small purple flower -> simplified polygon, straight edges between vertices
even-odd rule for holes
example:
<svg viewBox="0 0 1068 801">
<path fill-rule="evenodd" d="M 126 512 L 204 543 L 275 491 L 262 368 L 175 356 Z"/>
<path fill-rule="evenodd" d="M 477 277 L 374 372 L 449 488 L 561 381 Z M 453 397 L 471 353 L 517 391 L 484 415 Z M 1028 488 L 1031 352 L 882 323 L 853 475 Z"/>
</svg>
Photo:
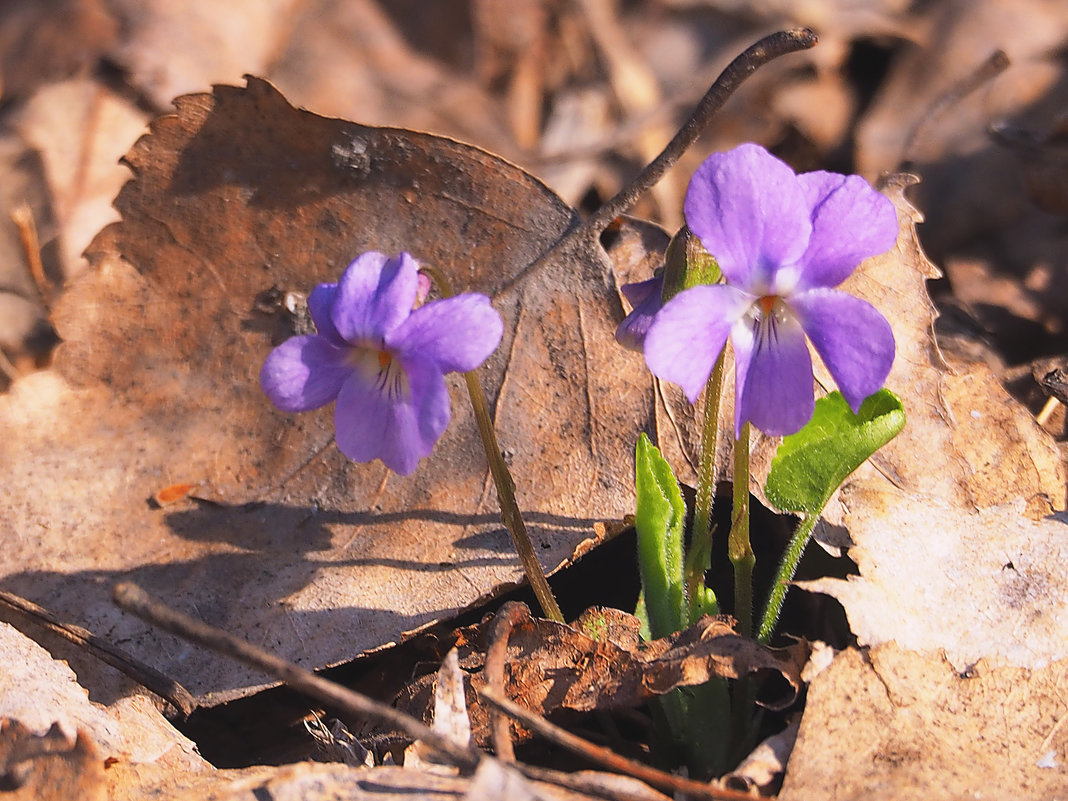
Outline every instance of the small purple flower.
<svg viewBox="0 0 1068 801">
<path fill-rule="evenodd" d="M 727 283 L 694 287 L 673 297 L 656 316 L 643 342 L 646 361 L 654 375 L 680 385 L 691 402 L 695 402 L 729 336 L 734 348 L 736 364 L 735 437 L 747 420 L 769 435 L 796 433 L 811 418 L 814 404 L 812 367 L 805 336 L 810 340 L 855 413 L 864 399 L 882 387 L 896 352 L 892 330 L 883 316 L 867 302 L 835 290 L 865 258 L 885 252 L 895 243 L 898 229 L 895 206 L 862 178 L 820 171 L 796 175 L 790 167 L 757 145 L 749 144 L 710 156 L 693 175 L 685 201 L 686 223 L 718 262 Z"/>
<path fill-rule="evenodd" d="M 644 281 L 624 285 L 619 288 L 632 306 L 632 310 L 618 326 L 615 336 L 618 343 L 629 350 L 641 352 L 645 337 L 654 317 L 662 307 L 663 275 L 658 275 Z"/>
<path fill-rule="evenodd" d="M 340 450 L 356 463 L 380 458 L 389 469 L 406 476 L 415 470 L 420 459 L 428 455 L 450 420 L 450 404 L 444 373 L 475 370 L 496 348 L 502 337 L 503 323 L 486 296 L 472 293 L 433 301 L 412 310 L 421 289 L 416 261 L 406 252 L 392 258 L 377 252 L 366 252 L 351 263 L 336 284 L 321 284 L 308 296 L 308 306 L 318 334 L 292 337 L 269 354 L 259 376 L 263 390 L 278 408 L 287 412 L 309 411 L 335 401 L 336 442 Z"/>
</svg>

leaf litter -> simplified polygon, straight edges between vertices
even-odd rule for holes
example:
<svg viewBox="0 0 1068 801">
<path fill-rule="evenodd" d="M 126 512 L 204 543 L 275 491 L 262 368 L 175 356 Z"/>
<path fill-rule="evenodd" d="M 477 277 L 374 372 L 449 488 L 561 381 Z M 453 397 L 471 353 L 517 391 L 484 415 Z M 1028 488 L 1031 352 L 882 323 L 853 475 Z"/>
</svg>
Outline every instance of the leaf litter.
<svg viewBox="0 0 1068 801">
<path fill-rule="evenodd" d="M 1054 500 L 1054 506 L 1063 505 L 1063 470 L 1048 440 L 1038 433 L 1024 412 L 1003 393 L 990 371 L 969 367 L 960 374 L 916 371 L 895 389 L 918 382 L 917 399 L 925 413 L 919 416 L 908 402 L 910 421 L 920 416 L 929 421 L 931 440 L 918 435 L 916 445 L 924 449 L 925 458 L 908 463 L 907 450 L 902 462 L 889 458 L 881 466 L 883 472 L 860 477 L 843 494 L 846 517 L 824 525 L 824 539 L 846 546 L 855 545 L 851 553 L 861 564 L 862 578 L 846 582 L 825 581 L 828 591 L 848 595 L 847 585 L 854 585 L 855 595 L 845 598 L 852 626 L 861 628 L 861 642 L 878 642 L 882 631 L 891 632 L 897 605 L 902 593 L 892 594 L 893 582 L 876 581 L 881 571 L 910 588 L 918 585 L 909 560 L 915 553 L 915 541 L 931 542 L 933 533 L 944 535 L 935 541 L 945 543 L 964 527 L 975 528 L 974 538 L 955 544 L 946 569 L 939 567 L 946 550 L 937 551 L 925 560 L 933 570 L 926 586 L 945 593 L 952 609 L 962 609 L 954 589 L 974 585 L 980 614 L 966 615 L 946 611 L 943 600 L 911 607 L 896 635 L 885 640 L 905 638 L 909 648 L 924 648 L 919 658 L 911 651 L 898 652 L 901 643 L 876 645 L 868 665 L 855 651 L 846 651 L 834 664 L 834 680 L 817 676 L 807 707 L 798 748 L 792 761 L 785 793 L 803 797 L 805 786 L 823 793 L 830 786 L 843 798 L 879 783 L 891 797 L 909 797 L 919 788 L 914 777 L 923 776 L 926 790 L 939 781 L 939 773 L 923 773 L 954 759 L 967 766 L 971 736 L 979 729 L 989 741 L 995 737 L 1014 754 L 1030 756 L 1011 765 L 1032 765 L 1033 775 L 1013 784 L 1014 771 L 1007 773 L 1002 784 L 989 784 L 1021 797 L 1049 798 L 1050 794 L 1034 777 L 1060 779 L 1066 753 L 1063 738 L 1063 697 L 1043 692 L 1043 686 L 1064 686 L 1058 670 L 1056 640 L 1044 640 L 1042 626 L 1057 623 L 1056 611 L 1063 608 L 1063 578 L 1055 569 L 1061 520 L 1050 516 L 1043 494 Z M 280 581 L 284 590 L 293 584 L 283 570 L 279 579 L 269 576 L 272 560 L 257 558 L 257 549 L 284 550 L 288 544 L 280 537 L 258 536 L 264 523 L 274 523 L 278 510 L 270 507 L 256 520 L 255 509 L 222 506 L 209 508 L 229 517 L 228 523 L 207 527 L 217 535 L 229 524 L 235 533 L 233 537 L 205 537 L 190 543 L 175 535 L 175 527 L 144 524 L 154 518 L 140 507 L 155 491 L 191 482 L 193 476 L 167 474 L 168 467 L 148 458 L 135 446 L 117 469 L 99 457 L 114 447 L 105 433 L 86 430 L 83 420 L 112 420 L 116 428 L 127 424 L 115 419 L 116 405 L 107 392 L 89 388 L 93 376 L 71 388 L 47 374 L 17 380 L 14 390 L 19 402 L 4 400 L 4 428 L 21 436 L 3 456 L 16 452 L 27 439 L 47 443 L 56 453 L 51 459 L 42 455 L 31 480 L 11 484 L 17 515 L 8 515 L 10 527 L 25 539 L 34 539 L 49 526 L 63 525 L 68 538 L 43 539 L 36 557 L 44 565 L 61 561 L 71 537 L 87 541 L 98 537 L 108 516 L 100 510 L 116 497 L 115 487 L 126 488 L 139 465 L 150 465 L 152 474 L 157 474 L 149 492 L 129 492 L 127 511 L 135 525 L 140 523 L 144 541 L 132 540 L 110 548 L 97 542 L 75 559 L 94 582 L 109 583 L 109 572 L 127 574 L 115 554 L 140 547 L 142 556 L 156 547 L 152 560 L 190 559 L 187 569 L 157 570 L 162 579 L 177 579 L 177 584 L 200 585 L 194 603 L 206 617 L 225 620 L 222 605 L 230 602 L 217 589 L 235 581 L 233 577 L 256 576 L 262 582 Z M 958 669 L 959 685 L 990 675 L 989 695 L 968 698 L 968 708 L 990 713 L 990 719 L 980 717 L 962 725 L 960 738 L 951 737 L 945 724 L 955 718 L 938 693 L 924 697 L 923 688 L 958 687 L 953 671 Z M 51 510 L 30 501 L 74 462 L 88 456 L 87 467 L 48 499 L 48 505 L 70 508 L 69 519 L 58 525 Z M 194 383 L 191 370 L 183 374 L 172 363 L 157 371 L 159 383 L 145 383 L 167 402 L 180 402 L 188 381 Z M 873 721 L 872 748 L 866 751 L 840 751 L 843 744 L 857 742 L 852 727 L 847 738 L 821 738 L 818 732 L 833 733 L 842 721 L 858 725 Z M 941 512 L 938 521 L 917 520 L 911 536 L 886 534 L 897 526 L 913 525 L 894 516 L 894 511 L 906 506 L 925 508 L 924 503 Z M 898 314 L 916 313 L 922 323 L 929 307 L 922 279 L 901 294 L 901 303 L 894 306 Z M 172 640 L 149 637 L 147 644 L 183 664 L 207 662 L 202 655 Z M 202 501 L 181 501 L 166 511 L 185 516 L 182 531 L 186 537 L 202 526 Z M 925 649 L 924 643 L 933 643 L 935 650 L 944 646 L 938 639 L 941 625 L 956 620 L 951 639 L 956 654 L 953 669 Z M 313 519 L 304 521 L 304 530 L 314 529 L 297 558 L 310 559 L 322 552 L 326 537 Z M 906 342 L 918 358 L 926 353 L 936 366 L 942 364 L 925 327 L 921 338 Z M 946 771 L 945 792 L 971 789 L 980 777 Z M 987 668 L 985 661 L 966 665 L 976 653 L 1014 664 L 1031 662 L 1035 667 L 1022 669 L 1003 665 Z M 113 298 L 97 308 L 99 316 L 106 319 L 109 311 L 129 304 L 120 285 Z M 173 449 L 177 467 L 191 459 L 180 436 L 174 435 L 165 444 Z M 256 596 L 256 582 L 248 581 L 241 593 L 254 606 L 260 601 L 277 602 L 270 592 Z M 924 725 L 911 739 L 911 743 L 928 742 L 930 747 L 907 749 L 903 744 L 914 730 L 904 727 L 909 715 Z M 892 713 L 877 699 L 879 685 L 894 685 Z M 995 565 L 988 561 L 992 551 L 1007 553 L 1001 576 L 992 579 Z M 101 266 L 100 271 L 110 269 L 127 283 L 125 290 L 143 289 L 129 272 Z M 851 688 L 872 686 L 875 703 L 861 704 Z M 1007 763 L 995 761 L 1002 752 L 994 748 L 991 766 L 974 771 L 992 777 Z M 951 31 L 962 13 L 958 9 L 944 13 L 941 31 Z M 1018 706 L 1022 717 L 1016 729 L 997 723 Z M 1013 636 L 1006 618 L 1029 626 L 1027 636 Z M 198 561 L 188 555 L 204 547 L 220 559 Z M 973 642 L 974 633 L 989 621 L 995 627 L 991 635 Z M 270 317 L 270 326 L 276 331 L 285 331 L 292 321 Z M 201 481 L 195 493 L 210 497 L 215 485 Z M 903 683 L 889 682 L 886 665 L 895 662 L 894 677 L 904 676 Z M 873 504 L 872 521 L 863 522 L 861 513 L 866 504 Z M 930 264 L 918 261 L 923 278 L 933 277 Z M 911 95 L 901 104 L 883 103 L 888 108 L 911 108 Z M 122 383 L 121 364 L 106 377 Z M 1021 731 L 1020 745 L 1013 745 L 1007 731 Z M 984 582 L 971 582 L 973 566 L 985 576 Z M 1027 534 L 1025 540 L 1015 536 L 1022 518 Z M 844 698 L 850 705 L 843 709 L 834 705 L 832 698 Z M 325 465 L 319 472 L 320 480 L 329 479 L 331 468 Z M 986 425 L 993 419 L 998 436 L 990 437 Z M 870 621 L 862 623 L 865 606 L 874 611 Z M 167 326 L 160 326 L 155 335 L 166 341 Z M 1002 545 L 997 548 L 984 548 L 987 537 Z M 833 131 L 823 136 L 824 148 L 835 138 Z M 70 428 L 54 425 L 69 414 Z M 899 8 L 886 12 L 892 20 L 899 21 Z M 929 150 L 931 162 L 939 158 L 938 146 Z M 963 425 L 962 433 L 955 437 L 945 432 Z M 1061 28 L 1054 18 L 1047 30 L 1052 33 Z M 262 642 L 269 642 L 275 631 L 259 635 Z M 1049 717 L 1025 718 L 1043 709 Z M 951 68 L 938 70 L 941 76 L 961 71 Z M 811 761 L 812 754 L 823 756 L 821 766 Z M 843 777 L 857 780 L 850 791 Z M 219 571 L 202 570 L 212 561 Z M 231 570 L 244 562 L 252 569 Z M 984 196 L 981 188 L 971 194 L 977 199 Z M 1033 745 L 1046 747 L 1037 757 Z M 912 694 L 902 694 L 900 687 L 907 685 Z M 36 432 L 32 438 L 25 434 L 27 426 Z M 886 509 L 891 513 L 889 525 L 883 517 Z M 293 514 L 288 524 L 304 520 Z M 976 217 L 957 216 L 974 224 Z M 121 626 L 112 630 L 120 637 L 124 632 Z M 23 582 L 26 587 L 37 586 L 27 578 Z M 94 616 L 77 616 L 83 623 Z M 309 630 L 300 630 L 297 635 L 307 637 Z M 929 733 L 926 741 L 920 739 L 922 731 Z M 861 157 L 868 145 L 861 141 Z M 252 559 L 234 558 L 247 555 L 252 550 Z M 893 733 L 901 730 L 901 737 L 893 740 Z M 882 773 L 872 771 L 873 766 L 885 769 Z M 386 113 L 382 120 L 398 119 Z M 950 142 L 958 139 L 955 134 L 948 134 Z M 924 365 L 922 358 L 909 364 Z M 310 772 L 301 781 L 312 781 Z M 333 595 L 323 603 L 336 602 Z M 886 278 L 884 267 L 878 277 Z M 493 147 L 505 153 L 505 146 Z M 958 575 L 962 584 L 954 584 Z"/>
</svg>

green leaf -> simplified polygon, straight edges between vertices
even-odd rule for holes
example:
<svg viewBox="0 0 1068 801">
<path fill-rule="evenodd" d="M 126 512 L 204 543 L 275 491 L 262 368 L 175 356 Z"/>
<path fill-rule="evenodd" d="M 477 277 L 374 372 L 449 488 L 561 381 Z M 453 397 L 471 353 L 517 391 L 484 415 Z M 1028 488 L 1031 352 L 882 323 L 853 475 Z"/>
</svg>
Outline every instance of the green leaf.
<svg viewBox="0 0 1068 801">
<path fill-rule="evenodd" d="M 836 391 L 818 400 L 812 418 L 806 426 L 796 433 L 784 438 L 772 463 L 765 488 L 767 499 L 779 509 L 814 515 L 820 512 L 832 494 L 857 467 L 900 432 L 905 424 L 905 412 L 901 400 L 885 388 L 865 399 L 855 416 L 840 392 Z"/>
<path fill-rule="evenodd" d="M 639 438 L 636 449 L 636 483 L 637 509 L 635 523 L 637 534 L 639 567 L 650 632 L 653 638 L 663 637 L 686 627 L 683 579 L 683 532 L 687 510 L 678 485 L 669 465 L 644 433 Z"/>
</svg>

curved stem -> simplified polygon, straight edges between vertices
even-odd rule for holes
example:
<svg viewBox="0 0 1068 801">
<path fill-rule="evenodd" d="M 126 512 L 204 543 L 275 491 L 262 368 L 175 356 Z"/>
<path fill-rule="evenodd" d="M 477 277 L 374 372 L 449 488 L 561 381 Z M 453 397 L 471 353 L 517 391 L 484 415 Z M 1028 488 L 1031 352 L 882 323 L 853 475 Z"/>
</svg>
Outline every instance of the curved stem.
<svg viewBox="0 0 1068 801">
<path fill-rule="evenodd" d="M 770 591 L 768 599 L 758 631 L 757 638 L 763 644 L 767 644 L 774 633 L 783 603 L 798 566 L 819 516 L 815 514 L 809 514 L 802 521 L 792 536 L 784 553 Z"/>
<path fill-rule="evenodd" d="M 735 604 L 734 613 L 739 623 L 739 634 L 748 638 L 752 631 L 752 573 L 755 560 L 749 537 L 749 452 L 750 425 L 747 421 L 743 426 L 734 448 L 733 506 L 732 515 L 733 519 L 728 541 L 728 555 L 734 567 L 734 590 Z"/>
<path fill-rule="evenodd" d="M 487 402 L 475 370 L 463 374 L 490 469 L 495 485 L 501 510 L 501 519 L 511 537 L 527 578 L 545 616 L 550 619 L 561 623 L 565 622 L 562 612 L 549 586 L 543 569 L 527 533 L 515 495 L 515 484 L 501 454 Z M 441 272 L 423 264 L 420 269 L 433 280 L 444 297 L 450 297 L 454 294 L 450 282 Z"/>
</svg>

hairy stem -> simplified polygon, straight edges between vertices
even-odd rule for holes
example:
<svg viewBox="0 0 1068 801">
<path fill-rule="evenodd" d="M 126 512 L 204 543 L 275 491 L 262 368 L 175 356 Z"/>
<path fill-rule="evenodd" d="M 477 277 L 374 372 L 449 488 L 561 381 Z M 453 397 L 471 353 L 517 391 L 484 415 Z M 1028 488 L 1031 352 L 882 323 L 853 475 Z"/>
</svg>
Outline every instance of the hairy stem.
<svg viewBox="0 0 1068 801">
<path fill-rule="evenodd" d="M 515 484 L 501 454 L 487 402 L 476 371 L 463 373 L 493 480 L 496 488 L 503 523 L 510 535 L 528 580 L 545 616 L 550 619 L 561 623 L 565 622 L 562 612 L 549 586 L 543 569 L 528 535 L 515 495 Z M 433 280 L 444 297 L 450 297 L 454 294 L 450 282 L 441 272 L 424 264 L 420 269 Z"/>
<path fill-rule="evenodd" d="M 734 592 L 735 604 L 734 613 L 739 623 L 739 634 L 748 637 L 752 631 L 752 573 L 755 562 L 755 556 L 750 543 L 749 519 L 750 515 L 749 496 L 749 449 L 750 425 L 747 421 L 743 426 L 734 447 L 734 464 L 732 524 L 728 541 L 728 555 L 734 567 Z"/>
<path fill-rule="evenodd" d="M 718 437 L 718 422 L 723 380 L 724 350 L 716 361 L 706 387 L 704 417 L 691 542 L 686 562 L 686 595 L 689 605 L 691 625 L 700 616 L 699 589 L 704 579 L 704 573 L 710 565 L 712 542 L 711 517 L 717 481 L 716 449 Z"/>
<path fill-rule="evenodd" d="M 770 591 L 768 599 L 757 634 L 758 640 L 764 644 L 768 643 L 775 631 L 784 600 L 818 518 L 818 514 L 808 514 L 802 521 L 792 536 L 784 553 Z"/>
</svg>

